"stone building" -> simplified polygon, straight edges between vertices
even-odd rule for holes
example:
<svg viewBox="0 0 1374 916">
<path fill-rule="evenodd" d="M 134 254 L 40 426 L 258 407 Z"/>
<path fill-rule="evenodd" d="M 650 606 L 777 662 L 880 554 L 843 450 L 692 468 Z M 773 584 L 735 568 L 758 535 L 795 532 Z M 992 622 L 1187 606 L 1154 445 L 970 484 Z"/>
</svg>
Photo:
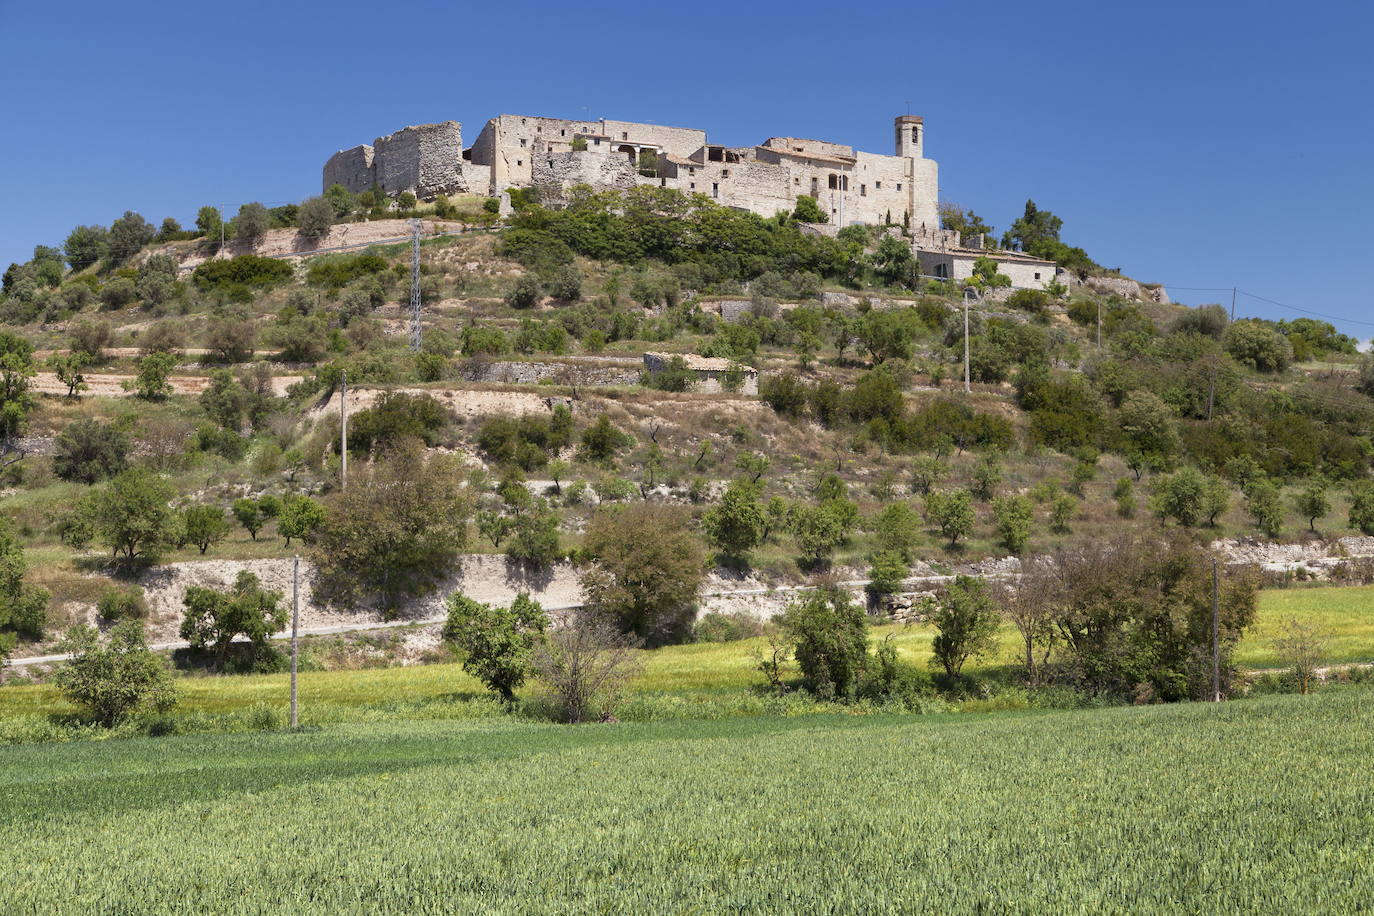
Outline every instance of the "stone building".
<svg viewBox="0 0 1374 916">
<path fill-rule="evenodd" d="M 758 370 L 725 358 L 705 357 L 694 354 L 680 354 L 656 352 L 646 352 L 643 357 L 645 369 L 649 372 L 660 372 L 669 369 L 672 361 L 680 357 L 687 368 L 694 376 L 694 390 L 704 392 L 721 392 L 727 390 L 724 384 L 726 373 L 734 366 L 743 373 L 742 386 L 737 393 L 755 396 L 758 392 Z"/>
<path fill-rule="evenodd" d="M 604 119 L 592 121 L 503 114 L 487 121 L 470 148 L 463 148 L 460 124 L 452 121 L 410 127 L 333 155 L 324 166 L 323 187 L 339 184 L 357 193 L 377 185 L 392 196 L 407 190 L 426 200 L 440 194 L 469 193 L 499 196 L 509 188 L 538 187 L 545 199 L 556 203 L 574 185 L 621 189 L 644 185 L 676 189 L 687 194 L 701 194 L 726 206 L 769 216 L 794 209 L 799 197 L 811 196 L 828 216 L 830 231 L 852 224 L 899 225 L 910 233 L 923 273 L 959 280 L 969 277 L 976 257 L 992 256 L 1017 285 L 1041 288 L 1054 279 L 1054 266 L 1022 255 L 969 248 L 939 227 L 937 162 L 924 156 L 924 124 L 921 116 L 905 115 L 895 118 L 892 155 L 858 151 L 845 144 L 791 137 L 772 137 L 755 146 L 733 147 L 711 144 L 705 130 Z"/>
</svg>

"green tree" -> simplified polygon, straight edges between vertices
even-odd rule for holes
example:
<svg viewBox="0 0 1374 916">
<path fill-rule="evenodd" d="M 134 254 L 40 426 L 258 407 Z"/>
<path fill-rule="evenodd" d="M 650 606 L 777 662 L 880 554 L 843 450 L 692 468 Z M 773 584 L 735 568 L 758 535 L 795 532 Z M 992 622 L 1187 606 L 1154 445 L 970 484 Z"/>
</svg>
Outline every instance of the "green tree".
<svg viewBox="0 0 1374 916">
<path fill-rule="evenodd" d="M 105 484 L 87 495 L 79 511 L 97 541 L 110 548 L 114 557 L 128 568 L 140 562 L 153 562 L 171 534 L 172 512 L 168 505 L 175 495 L 171 485 L 153 473 L 140 467 L 121 471 Z"/>
<path fill-rule="evenodd" d="M 0 453 L 8 450 L 14 438 L 20 434 L 35 403 L 31 390 L 32 379 L 36 374 L 33 358 L 33 347 L 27 340 L 11 332 L 0 332 Z"/>
<path fill-rule="evenodd" d="M 53 472 L 61 479 L 93 484 L 112 476 L 125 469 L 130 444 L 128 435 L 116 425 L 97 421 L 91 418 L 81 418 L 67 425 L 54 441 L 52 459 Z"/>
<path fill-rule="evenodd" d="M 916 260 L 911 245 L 891 236 L 883 236 L 872 258 L 874 272 L 885 282 L 891 285 L 911 286 L 918 271 Z"/>
<path fill-rule="evenodd" d="M 24 579 L 27 567 L 23 549 L 9 520 L 0 517 L 0 667 L 13 650 L 19 638 L 37 640 L 43 638 L 50 595 L 46 590 L 25 584 Z"/>
<path fill-rule="evenodd" d="M 264 521 L 264 516 L 258 500 L 247 497 L 234 500 L 231 510 L 235 518 L 250 534 L 251 539 L 256 541 L 256 535 L 263 525 Z"/>
<path fill-rule="evenodd" d="M 1000 617 L 996 605 L 989 594 L 985 580 L 961 575 L 957 577 L 942 600 L 938 602 L 931 621 L 938 631 L 932 642 L 932 665 L 942 668 L 950 681 L 955 682 L 961 677 L 962 668 L 969 658 L 985 654 L 995 649 Z"/>
<path fill-rule="evenodd" d="M 701 542 L 689 531 L 687 512 L 679 507 L 652 503 L 640 503 L 599 509 L 592 518 L 582 545 L 589 562 L 583 569 L 580 578 L 589 607 L 617 624 L 620 630 L 658 644 L 682 636 L 690 625 L 704 571 L 705 557 Z"/>
<path fill-rule="evenodd" d="M 828 223 L 828 216 L 822 209 L 814 197 L 805 195 L 798 195 L 792 216 L 799 222 L 810 223 Z"/>
<path fill-rule="evenodd" d="M 750 481 L 736 480 L 730 484 L 723 495 L 720 503 L 707 511 L 702 518 L 702 526 L 708 542 L 730 560 L 736 562 L 745 562 L 750 551 L 762 543 L 765 521 L 756 485 Z"/>
<path fill-rule="evenodd" d="M 1020 555 L 1024 551 L 1030 536 L 1034 518 L 1034 506 L 1029 497 L 1023 494 L 1014 494 L 997 498 L 993 503 L 993 513 L 996 527 L 1001 541 L 1012 554 Z"/>
<path fill-rule="evenodd" d="M 884 550 L 871 555 L 866 590 L 871 598 L 875 599 L 881 596 L 894 594 L 899 590 L 910 572 L 910 565 L 900 552 L 889 550 Z"/>
<path fill-rule="evenodd" d="M 508 557 L 518 562 L 535 566 L 546 567 L 557 561 L 561 555 L 559 529 L 559 515 L 545 500 L 539 499 L 528 511 L 521 513 L 513 520 L 505 552 Z"/>
<path fill-rule="evenodd" d="M 543 292 L 539 279 L 533 272 L 527 272 L 520 276 L 506 297 L 506 302 L 510 307 L 518 309 L 528 309 L 537 305 Z"/>
<path fill-rule="evenodd" d="M 324 523 L 326 516 L 325 507 L 310 497 L 298 494 L 290 494 L 282 500 L 277 519 L 277 530 L 285 539 L 286 546 L 290 546 L 291 540 L 296 539 L 309 542 L 319 527 Z"/>
<path fill-rule="evenodd" d="M 298 230 L 300 235 L 309 239 L 319 239 L 328 233 L 334 222 L 335 214 L 333 205 L 323 197 L 313 197 L 301 204 L 298 214 Z"/>
<path fill-rule="evenodd" d="M 158 352 L 147 355 L 136 361 L 137 373 L 134 378 L 123 382 L 122 386 L 125 390 L 135 392 L 136 396 L 148 400 L 161 400 L 174 391 L 173 387 L 167 379 L 176 365 L 178 359 L 174 354 Z"/>
<path fill-rule="evenodd" d="M 463 670 L 500 695 L 507 704 L 515 704 L 515 691 L 524 683 L 531 669 L 533 652 L 549 627 L 549 620 L 543 609 L 524 592 L 520 592 L 509 609 L 476 602 L 458 593 L 450 594 L 448 616 L 442 632 L 444 638 L 461 657 Z"/>
<path fill-rule="evenodd" d="M 1292 360 L 1293 355 L 1291 343 L 1278 331 L 1268 324 L 1260 321 L 1247 319 L 1234 322 L 1227 327 L 1223 339 L 1223 345 L 1228 353 L 1237 361 L 1261 372 L 1275 373 L 1284 371 Z"/>
<path fill-rule="evenodd" d="M 1374 535 L 1374 481 L 1362 480 L 1352 484 L 1350 488 L 1350 499 L 1348 519 L 1349 525 L 1367 535 Z"/>
<path fill-rule="evenodd" d="M 777 620 L 785 637 L 793 645 L 793 655 L 802 671 L 803 687 L 811 693 L 824 697 L 851 697 L 856 693 L 869 661 L 868 622 L 864 609 L 850 600 L 848 594 L 838 586 L 826 585 L 806 592 L 792 602 Z"/>
<path fill-rule="evenodd" d="M 135 620 L 125 620 L 114 626 L 102 644 L 98 630 L 87 626 L 71 629 L 57 650 L 73 654 L 71 659 L 53 675 L 54 683 L 66 698 L 84 709 L 99 724 L 110 728 L 142 710 L 165 712 L 176 704 L 176 690 L 166 660 L 148 648 L 143 635 L 142 622 Z"/>
<path fill-rule="evenodd" d="M 615 427 L 603 412 L 593 424 L 583 431 L 581 438 L 581 451 L 584 458 L 591 461 L 607 463 L 613 460 L 617 452 L 633 443 L 633 438 Z"/>
<path fill-rule="evenodd" d="M 219 243 L 223 226 L 223 218 L 218 208 L 211 206 L 203 206 L 198 211 L 196 219 L 196 228 L 200 236 L 215 244 Z"/>
<path fill-rule="evenodd" d="M 1251 482 L 1245 491 L 1246 503 L 1246 510 L 1253 518 L 1257 528 L 1268 537 L 1278 537 L 1282 530 L 1283 516 L 1283 505 L 1279 488 L 1276 484 L 1265 478 L 1260 478 Z"/>
<path fill-rule="evenodd" d="M 849 538 L 855 523 L 855 505 L 846 499 L 834 500 L 823 500 L 816 506 L 796 505 L 791 508 L 788 521 L 799 551 L 808 565 L 815 566 L 827 560 L 837 548 L 844 544 Z"/>
<path fill-rule="evenodd" d="M 1002 246 L 1009 249 L 1026 251 L 1033 253 L 1044 248 L 1045 242 L 1058 242 L 1063 220 L 1047 210 L 1038 209 L 1032 200 L 1027 200 L 1022 217 L 1014 221 L 1010 229 L 1003 235 Z"/>
<path fill-rule="evenodd" d="M 1051 500 L 1049 508 L 1050 522 L 1050 527 L 1052 531 L 1063 534 L 1070 532 L 1070 523 L 1077 513 L 1079 506 L 1079 500 L 1067 493 L 1059 493 Z"/>
<path fill-rule="evenodd" d="M 197 586 L 187 588 L 184 598 L 185 611 L 179 634 L 197 650 L 210 652 L 216 671 L 222 671 L 235 637 L 244 636 L 250 644 L 250 653 L 256 660 L 267 647 L 271 636 L 282 629 L 287 621 L 287 610 L 281 606 L 282 593 L 262 590 L 259 578 L 249 571 L 239 571 L 232 589 L 223 591 Z"/>
<path fill-rule="evenodd" d="M 76 398 L 79 392 L 87 390 L 88 386 L 84 376 L 84 369 L 90 359 L 85 354 L 77 352 L 71 352 L 67 354 L 53 354 L 47 358 L 47 368 L 56 375 L 60 383 L 67 385 L 67 398 Z"/>
<path fill-rule="evenodd" d="M 201 554 L 205 554 L 210 546 L 224 539 L 229 534 L 229 524 L 221 506 L 203 505 L 191 505 L 182 512 L 182 521 L 186 541 L 197 546 Z"/>
<path fill-rule="evenodd" d="M 67 262 L 73 271 L 79 271 L 96 263 L 109 252 L 109 233 L 104 227 L 97 225 L 86 226 L 82 225 L 73 229 L 64 243 L 64 251 Z"/>
<path fill-rule="evenodd" d="M 264 236 L 271 225 L 271 217 L 269 211 L 261 203 L 255 202 L 242 204 L 234 221 L 234 235 L 236 239 L 242 239 L 255 243 Z"/>
<path fill-rule="evenodd" d="M 912 461 L 912 488 L 914 492 L 924 495 L 930 493 L 933 488 L 944 480 L 949 475 L 949 467 L 946 461 L 938 456 L 930 455 L 919 455 Z"/>
<path fill-rule="evenodd" d="M 1330 502 L 1326 494 L 1326 485 L 1324 481 L 1313 481 L 1295 496 L 1294 505 L 1301 517 L 1309 518 L 1309 530 L 1316 532 L 1315 521 L 1323 518 L 1330 512 L 1331 508 Z"/>
<path fill-rule="evenodd" d="M 1002 468 L 996 457 L 992 455 L 984 455 L 972 469 L 970 490 L 972 495 L 979 500 L 984 502 L 991 501 L 996 494 L 996 490 L 1002 479 Z"/>
<path fill-rule="evenodd" d="M 1121 450 L 1139 481 L 1142 469 L 1165 470 L 1181 449 L 1179 436 L 1173 420 L 1172 411 L 1157 395 L 1146 391 L 1131 392 L 1123 404 L 1118 419 L 1121 437 Z"/>
<path fill-rule="evenodd" d="M 156 230 L 144 217 L 133 211 L 126 211 L 123 216 L 113 222 L 110 227 L 108 239 L 108 254 L 110 262 L 115 265 L 122 264 L 155 239 Z"/>
<path fill-rule="evenodd" d="M 345 490 L 335 495 L 325 504 L 325 518 L 317 530 L 312 551 L 320 577 L 321 595 L 341 603 L 358 603 L 375 594 L 387 612 L 395 610 L 404 599 L 427 593 L 451 571 L 466 540 L 469 505 L 455 460 L 448 456 L 426 457 L 423 443 L 411 438 L 398 444 L 389 454 L 363 467 Z M 288 519 L 289 509 L 284 504 L 278 530 Z"/>
<path fill-rule="evenodd" d="M 873 524 L 874 538 L 878 551 L 895 553 L 908 565 L 915 559 L 916 549 L 921 537 L 921 520 L 917 511 L 906 501 L 897 501 L 886 506 L 877 514 Z"/>
<path fill-rule="evenodd" d="M 1151 508 L 1162 519 L 1172 518 L 1186 527 L 1195 527 L 1205 522 L 1212 525 L 1218 516 L 1225 511 L 1228 500 L 1227 488 L 1221 479 L 1204 474 L 1196 468 L 1186 467 L 1174 474 L 1158 480 L 1150 499 Z"/>
<path fill-rule="evenodd" d="M 957 488 L 943 491 L 933 491 L 928 494 L 925 501 L 925 509 L 928 520 L 948 539 L 951 548 L 955 546 L 961 537 L 966 538 L 973 534 L 974 516 L 971 495 L 967 489 Z"/>
</svg>

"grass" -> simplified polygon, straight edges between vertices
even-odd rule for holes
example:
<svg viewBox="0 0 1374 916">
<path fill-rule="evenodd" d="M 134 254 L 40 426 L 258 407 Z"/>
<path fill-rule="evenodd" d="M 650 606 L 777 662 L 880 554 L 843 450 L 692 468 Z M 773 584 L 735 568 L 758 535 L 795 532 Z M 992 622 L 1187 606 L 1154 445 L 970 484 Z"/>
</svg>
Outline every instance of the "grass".
<svg viewBox="0 0 1374 916">
<path fill-rule="evenodd" d="M 303 672 L 299 680 L 304 722 L 320 724 L 379 718 L 462 718 L 492 714 L 480 684 L 452 663 L 397 668 Z M 624 717 L 660 718 L 671 708 L 686 716 L 756 715 L 780 710 L 764 703 L 749 690 L 763 683 L 753 656 L 762 640 L 684 645 L 642 652 L 643 673 L 634 685 L 635 697 Z M 1263 669 L 1282 665 L 1272 650 L 1272 640 L 1284 622 L 1293 617 L 1318 623 L 1333 632 L 1326 659 L 1329 664 L 1374 662 L 1374 586 L 1270 590 L 1261 592 L 1257 623 L 1237 649 L 1236 660 L 1244 668 Z M 261 706 L 282 707 L 289 688 L 286 674 L 225 677 L 189 677 L 181 679 L 177 716 L 215 716 L 244 713 Z M 75 712 L 49 685 L 14 685 L 0 690 L 0 720 Z M 933 627 L 886 625 L 873 628 L 873 643 L 890 637 L 904 662 L 926 669 L 930 658 Z M 997 654 L 969 664 L 970 673 L 985 673 L 1016 663 L 1017 634 L 1005 627 Z"/>
<path fill-rule="evenodd" d="M 0 909 L 8 914 L 133 913 L 973 913 L 1351 912 L 1365 908 L 1374 887 L 1367 762 L 1374 749 L 1374 707 L 1361 689 L 1213 704 L 956 718 L 845 716 L 563 727 L 511 721 L 394 723 L 328 727 L 314 732 L 179 737 L 0 749 L 0 842 L 8 853 Z"/>
</svg>

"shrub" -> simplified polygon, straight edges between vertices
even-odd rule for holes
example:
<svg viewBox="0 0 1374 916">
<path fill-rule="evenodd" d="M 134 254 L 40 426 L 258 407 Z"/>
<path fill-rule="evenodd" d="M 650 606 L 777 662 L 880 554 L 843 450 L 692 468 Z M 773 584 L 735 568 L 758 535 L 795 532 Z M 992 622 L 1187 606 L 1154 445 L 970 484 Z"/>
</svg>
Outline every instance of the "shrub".
<svg viewBox="0 0 1374 916">
<path fill-rule="evenodd" d="M 920 538 L 921 521 L 918 513 L 907 502 L 897 501 L 883 508 L 878 514 L 873 525 L 876 544 L 879 550 L 885 552 L 894 552 L 900 556 L 904 562 L 909 563 L 915 559 L 915 551 Z"/>
<path fill-rule="evenodd" d="M 47 610 L 50 596 L 46 590 L 25 584 L 24 577 L 27 567 L 23 550 L 8 519 L 0 518 L 0 665 L 16 644 L 19 637 L 36 640 L 43 637 L 47 619 Z"/>
<path fill-rule="evenodd" d="M 104 357 L 103 349 L 110 345 L 113 334 L 112 326 L 106 321 L 83 320 L 76 323 L 70 331 L 70 345 L 73 352 L 86 355 L 93 361 L 100 361 Z"/>
<path fill-rule="evenodd" d="M 1224 333 L 1223 344 L 1227 352 L 1236 360 L 1258 371 L 1273 373 L 1284 371 L 1292 360 L 1293 354 L 1291 343 L 1280 332 L 1267 324 L 1254 320 L 1242 320 L 1229 325 Z"/>
<path fill-rule="evenodd" d="M 1225 510 L 1228 500 L 1227 490 L 1224 482 L 1219 478 L 1203 474 L 1195 468 L 1187 467 L 1172 475 L 1160 478 L 1156 483 L 1150 502 L 1152 510 L 1161 518 L 1173 518 L 1186 527 L 1195 527 L 1205 520 L 1210 524 Z"/>
<path fill-rule="evenodd" d="M 759 395 L 762 401 L 778 413 L 788 416 L 800 416 L 807 406 L 807 385 L 793 372 L 788 370 L 779 373 L 766 375 L 761 380 L 759 386 Z"/>
<path fill-rule="evenodd" d="M 1351 485 L 1348 521 L 1349 525 L 1366 535 L 1374 535 L 1374 481 L 1363 480 Z"/>
<path fill-rule="evenodd" d="M 1330 512 L 1331 508 L 1330 502 L 1326 495 L 1326 484 L 1322 481 L 1313 481 L 1296 495 L 1294 499 L 1294 505 L 1300 515 L 1309 519 L 1309 529 L 1315 532 L 1315 524 L 1316 520 L 1323 518 Z"/>
<path fill-rule="evenodd" d="M 871 598 L 894 594 L 899 590 L 910 572 L 909 562 L 897 551 L 881 551 L 871 556 L 866 589 Z"/>
<path fill-rule="evenodd" d="M 117 426 L 84 417 L 68 424 L 54 441 L 52 460 L 53 471 L 61 479 L 93 484 L 119 473 L 125 468 L 130 445 L 128 435 Z"/>
<path fill-rule="evenodd" d="M 461 657 L 463 670 L 479 680 L 489 689 L 499 694 L 508 705 L 516 701 L 515 690 L 523 684 L 529 672 L 534 652 L 550 625 L 544 610 L 524 592 L 520 592 L 508 609 L 477 602 L 458 593 L 451 594 L 448 601 L 448 616 L 441 635 Z"/>
<path fill-rule="evenodd" d="M 192 273 L 192 281 L 199 289 L 207 291 L 226 290 L 236 286 L 264 289 L 271 288 L 290 281 L 295 273 L 290 263 L 284 260 L 250 255 L 241 255 L 233 258 L 209 260 L 197 266 Z"/>
<path fill-rule="evenodd" d="M 818 696 L 847 698 L 853 696 L 868 665 L 868 622 L 864 609 L 851 601 L 839 586 L 827 585 L 807 592 L 792 602 L 777 620 L 784 634 L 793 647 L 793 654 L 801 670 L 803 688 Z"/>
<path fill-rule="evenodd" d="M 750 551 L 762 542 L 765 523 L 763 510 L 759 503 L 757 485 L 746 481 L 736 480 L 729 485 L 720 503 L 707 511 L 702 518 L 702 526 L 708 542 L 719 550 L 725 557 L 738 562 L 746 559 Z"/>
<path fill-rule="evenodd" d="M 565 625 L 552 630 L 532 651 L 532 664 L 534 672 L 552 694 L 560 720 L 572 724 L 610 719 L 639 667 L 628 640 L 605 618 L 580 612 Z"/>
<path fill-rule="evenodd" d="M 153 353 L 139 359 L 136 364 L 137 372 L 134 378 L 123 382 L 122 387 L 126 390 L 133 391 L 137 396 L 146 400 L 160 400 L 173 392 L 173 387 L 167 379 L 176 365 L 176 357 L 169 353 Z"/>
<path fill-rule="evenodd" d="M 513 520 L 505 552 L 507 557 L 518 562 L 534 566 L 544 567 L 552 564 L 560 558 L 559 515 L 541 500 L 528 511 L 522 512 Z"/>
<path fill-rule="evenodd" d="M 285 539 L 286 546 L 290 545 L 292 538 L 311 542 L 316 531 L 325 521 L 326 516 L 324 507 L 318 502 L 306 496 L 292 493 L 282 500 L 277 517 L 277 530 Z M 264 497 L 261 501 L 266 512 L 268 497 Z"/>
<path fill-rule="evenodd" d="M 96 605 L 98 614 L 105 620 L 113 622 L 129 619 L 142 620 L 148 616 L 148 608 L 142 588 L 132 585 L 127 587 L 115 586 L 107 587 L 101 594 Z"/>
<path fill-rule="evenodd" d="M 766 628 L 765 622 L 755 615 L 745 611 L 725 612 L 712 611 L 700 615 L 693 626 L 693 637 L 696 642 L 713 643 L 721 643 L 739 641 L 764 635 Z"/>
<path fill-rule="evenodd" d="M 609 462 L 613 460 L 617 452 L 633 444 L 634 440 L 632 436 L 619 430 L 612 424 L 607 415 L 603 413 L 598 418 L 596 422 L 583 431 L 581 438 L 581 452 L 587 460 L 599 462 Z"/>
<path fill-rule="evenodd" d="M 672 392 L 689 392 L 695 384 L 696 376 L 687 366 L 685 359 L 680 356 L 672 356 L 664 368 L 642 374 L 641 382 L 644 386 L 658 390 Z"/>
<path fill-rule="evenodd" d="M 271 215 L 265 206 L 257 202 L 251 202 L 243 204 L 234 220 L 234 238 L 255 242 L 262 238 L 271 226 Z"/>
<path fill-rule="evenodd" d="M 354 255 L 329 255 L 312 259 L 307 272 L 307 282 L 311 285 L 337 290 L 359 279 L 383 273 L 389 269 L 389 262 L 380 255 L 363 253 Z"/>
<path fill-rule="evenodd" d="M 186 541 L 198 547 L 201 554 L 205 554 L 210 546 L 224 539 L 229 534 L 229 526 L 222 507 L 209 505 L 194 505 L 186 508 L 182 514 L 183 529 Z"/>
<path fill-rule="evenodd" d="M 124 620 L 112 628 L 105 642 L 101 642 L 98 631 L 87 627 L 73 628 L 58 649 L 74 656 L 52 677 L 56 686 L 70 701 L 83 708 L 101 725 L 112 727 L 140 710 L 167 711 L 175 704 L 176 693 L 166 661 L 146 646 L 140 621 Z"/>
<path fill-rule="evenodd" d="M 103 285 L 99 294 L 102 303 L 106 308 L 113 309 L 123 308 L 133 303 L 137 297 L 136 289 L 133 281 L 127 277 L 116 276 Z"/>
<path fill-rule="evenodd" d="M 538 304 L 542 294 L 542 288 L 537 276 L 532 273 L 526 273 L 521 275 L 505 298 L 506 304 L 513 308 L 520 309 L 531 308 Z"/>
<path fill-rule="evenodd" d="M 367 455 L 375 447 L 385 449 L 408 437 L 418 438 L 431 447 L 438 442 L 441 434 L 450 424 L 452 417 L 450 411 L 431 395 L 385 391 L 372 406 L 359 412 L 349 419 L 349 451 Z"/>
</svg>

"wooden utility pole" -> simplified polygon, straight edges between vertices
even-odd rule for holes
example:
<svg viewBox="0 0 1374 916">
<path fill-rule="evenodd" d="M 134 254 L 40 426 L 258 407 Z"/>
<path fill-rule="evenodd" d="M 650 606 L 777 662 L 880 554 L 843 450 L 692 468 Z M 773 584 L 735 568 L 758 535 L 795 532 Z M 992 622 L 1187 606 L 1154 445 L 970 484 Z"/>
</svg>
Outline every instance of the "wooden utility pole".
<svg viewBox="0 0 1374 916">
<path fill-rule="evenodd" d="M 1097 350 L 1101 351 L 1102 342 L 1101 338 L 1102 334 L 1102 307 L 1100 298 L 1097 302 L 1097 317 L 1096 346 Z"/>
<path fill-rule="evenodd" d="M 1219 631 L 1219 590 L 1218 567 L 1217 559 L 1213 556 L 1212 561 L 1212 662 L 1213 702 L 1220 702 L 1222 698 L 1221 693 Z"/>
<path fill-rule="evenodd" d="M 299 604 L 299 555 L 293 557 L 293 603 L 291 649 L 290 692 L 290 728 L 295 729 L 298 725 L 298 692 L 297 688 L 298 656 Z"/>
<path fill-rule="evenodd" d="M 1237 290 L 1234 286 L 1232 292 L 1233 293 L 1232 298 L 1230 314 L 1230 320 L 1235 321 L 1235 311 Z"/>
<path fill-rule="evenodd" d="M 964 298 L 964 375 L 964 389 L 966 394 L 971 393 L 970 374 L 970 352 L 969 329 L 969 297 L 966 291 Z"/>
<path fill-rule="evenodd" d="M 340 403 L 341 437 L 341 489 L 346 489 L 347 481 L 347 465 L 348 459 L 347 436 L 347 426 L 348 420 L 346 403 L 347 391 L 346 370 L 341 370 Z"/>
</svg>

